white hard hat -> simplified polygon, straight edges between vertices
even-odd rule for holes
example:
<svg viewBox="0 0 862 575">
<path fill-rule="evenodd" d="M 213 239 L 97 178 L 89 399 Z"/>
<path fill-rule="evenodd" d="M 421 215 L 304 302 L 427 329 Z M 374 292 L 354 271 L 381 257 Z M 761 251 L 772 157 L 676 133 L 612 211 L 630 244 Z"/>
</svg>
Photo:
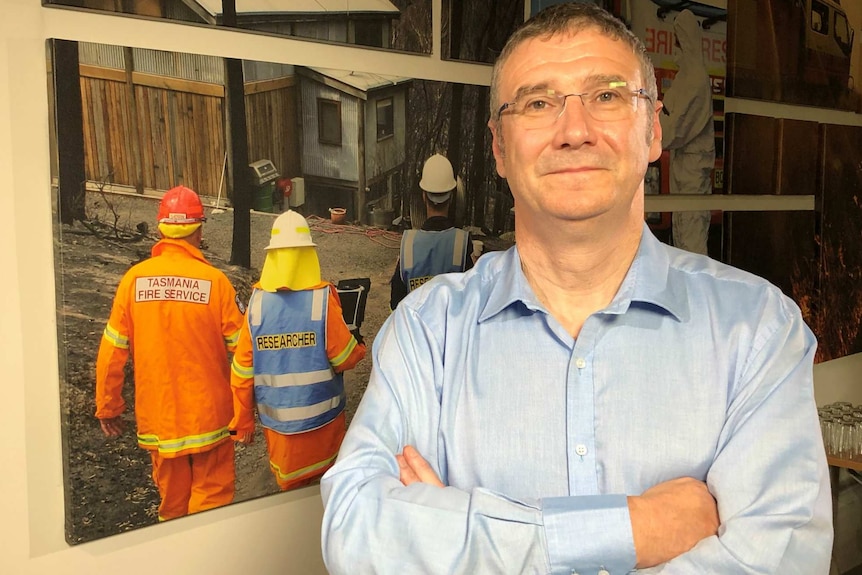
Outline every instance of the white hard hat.
<svg viewBox="0 0 862 575">
<path fill-rule="evenodd" d="M 452 166 L 447 158 L 439 154 L 435 154 L 426 160 L 423 167 L 422 177 L 419 183 L 420 188 L 427 193 L 429 200 L 435 203 L 442 203 L 450 199 L 452 190 L 456 187 L 457 183 L 455 179 Z"/>
<path fill-rule="evenodd" d="M 316 246 L 311 237 L 310 229 L 306 220 L 303 216 L 292 210 L 288 210 L 277 217 L 273 224 L 270 241 L 265 250 L 283 248 Z"/>
</svg>

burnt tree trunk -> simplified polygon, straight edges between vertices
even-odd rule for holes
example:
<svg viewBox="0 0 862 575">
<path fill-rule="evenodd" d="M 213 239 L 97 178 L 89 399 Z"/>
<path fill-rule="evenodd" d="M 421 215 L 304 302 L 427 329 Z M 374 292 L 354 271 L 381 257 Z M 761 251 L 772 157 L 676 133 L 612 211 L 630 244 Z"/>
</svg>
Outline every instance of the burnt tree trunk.
<svg viewBox="0 0 862 575">
<path fill-rule="evenodd" d="M 225 92 L 227 128 L 226 135 L 230 169 L 230 181 L 232 185 L 232 202 L 234 211 L 233 231 L 230 264 L 251 268 L 250 239 L 251 180 L 247 136 L 247 127 L 242 60 L 231 58 L 225 58 Z M 237 27 L 235 0 L 223 0 L 223 25 Z"/>
<path fill-rule="evenodd" d="M 60 40 L 53 40 L 54 72 L 55 115 L 57 126 L 59 217 L 62 224 L 71 224 L 76 220 L 85 220 L 85 179 L 83 128 L 83 115 L 78 50 L 78 43 L 74 41 Z"/>
</svg>

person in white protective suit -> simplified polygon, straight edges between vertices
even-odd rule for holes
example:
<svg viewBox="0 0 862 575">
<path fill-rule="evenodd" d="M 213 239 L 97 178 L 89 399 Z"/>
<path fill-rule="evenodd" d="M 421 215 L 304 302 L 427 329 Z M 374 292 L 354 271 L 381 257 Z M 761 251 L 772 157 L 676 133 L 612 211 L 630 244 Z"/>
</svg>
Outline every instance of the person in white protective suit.
<svg viewBox="0 0 862 575">
<path fill-rule="evenodd" d="M 711 175 L 715 162 L 715 145 L 711 83 L 702 54 L 702 33 L 697 20 L 690 10 L 682 10 L 674 21 L 674 32 L 678 48 L 677 59 L 679 70 L 662 100 L 664 108 L 660 118 L 662 129 L 662 148 L 670 151 L 670 194 L 710 194 L 712 189 Z M 672 216 L 673 244 L 681 249 L 706 255 L 710 211 L 689 211 L 685 212 L 674 212 Z"/>
</svg>

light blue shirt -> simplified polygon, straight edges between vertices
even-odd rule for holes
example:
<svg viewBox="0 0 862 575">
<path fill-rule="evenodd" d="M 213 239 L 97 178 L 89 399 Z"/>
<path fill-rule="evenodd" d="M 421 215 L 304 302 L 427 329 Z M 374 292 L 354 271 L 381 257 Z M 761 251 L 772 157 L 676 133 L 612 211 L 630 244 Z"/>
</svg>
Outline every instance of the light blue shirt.
<svg viewBox="0 0 862 575">
<path fill-rule="evenodd" d="M 813 395 L 812 368 L 816 342 L 795 304 L 767 281 L 712 260 L 660 244 L 645 227 L 638 253 L 615 298 L 607 308 L 587 318 L 576 341 L 541 305 L 522 273 L 517 249 L 484 255 L 469 273 L 440 275 L 402 301 L 374 340 L 372 377 L 335 463 L 320 483 L 325 506 L 322 534 L 324 559 L 331 573 L 454 574 L 529 573 L 625 574 L 634 569 L 635 553 L 626 496 L 639 494 L 658 483 L 687 475 L 706 482 L 718 503 L 720 531 L 668 563 L 642 572 L 669 574 L 827 574 L 832 544 L 831 501 L 827 467 Z M 402 486 L 395 457 L 408 444 L 415 446 L 449 487 L 442 489 L 423 484 Z"/>
</svg>

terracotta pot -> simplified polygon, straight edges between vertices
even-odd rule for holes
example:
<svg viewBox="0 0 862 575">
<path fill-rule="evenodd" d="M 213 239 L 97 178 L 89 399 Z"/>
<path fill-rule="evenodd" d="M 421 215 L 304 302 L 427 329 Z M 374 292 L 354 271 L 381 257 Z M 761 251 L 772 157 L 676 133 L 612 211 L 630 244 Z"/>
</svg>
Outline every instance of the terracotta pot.
<svg viewBox="0 0 862 575">
<path fill-rule="evenodd" d="M 334 207 L 329 209 L 332 224 L 344 224 L 346 217 L 346 209 L 339 207 Z"/>
</svg>

